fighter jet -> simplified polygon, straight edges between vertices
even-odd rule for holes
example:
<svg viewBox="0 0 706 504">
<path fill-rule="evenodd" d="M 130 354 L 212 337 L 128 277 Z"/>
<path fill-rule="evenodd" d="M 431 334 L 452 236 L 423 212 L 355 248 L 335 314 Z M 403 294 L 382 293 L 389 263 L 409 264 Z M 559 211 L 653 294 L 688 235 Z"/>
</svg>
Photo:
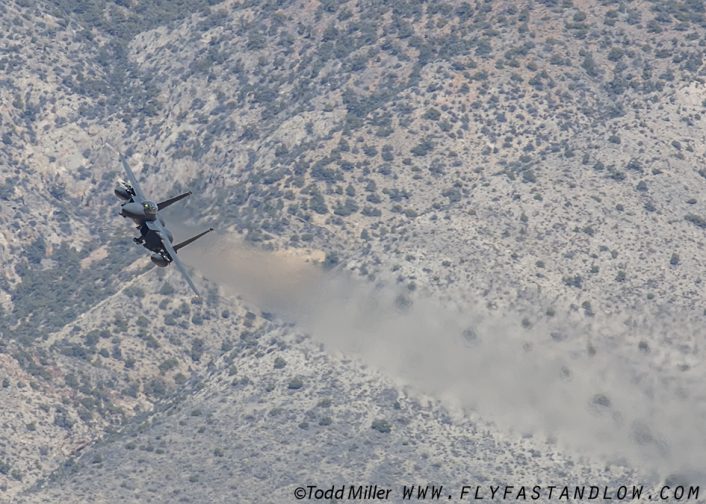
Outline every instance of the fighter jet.
<svg viewBox="0 0 706 504">
<path fill-rule="evenodd" d="M 190 191 L 158 203 L 145 197 L 135 176 L 124 157 L 118 150 L 108 144 L 107 145 L 119 155 L 123 167 L 127 175 L 128 181 L 120 183 L 114 192 L 116 196 L 122 200 L 120 215 L 133 221 L 140 232 L 140 237 L 132 239 L 137 243 L 142 245 L 151 252 L 150 258 L 153 263 L 160 267 L 165 267 L 173 262 L 197 296 L 200 295 L 196 287 L 183 264 L 177 256 L 177 251 L 214 230 L 211 228 L 176 245 L 172 245 L 174 235 L 167 228 L 165 222 L 158 212 L 170 205 L 191 195 Z"/>
</svg>

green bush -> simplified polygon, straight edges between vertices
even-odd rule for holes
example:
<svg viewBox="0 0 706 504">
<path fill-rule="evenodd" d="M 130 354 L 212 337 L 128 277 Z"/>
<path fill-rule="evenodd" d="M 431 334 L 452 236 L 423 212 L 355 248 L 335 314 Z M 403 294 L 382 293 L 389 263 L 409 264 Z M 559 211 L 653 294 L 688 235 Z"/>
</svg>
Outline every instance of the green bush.
<svg viewBox="0 0 706 504">
<path fill-rule="evenodd" d="M 391 432 L 391 427 L 390 423 L 386 420 L 382 419 L 376 419 L 371 423 L 371 428 L 381 433 L 387 433 Z"/>
<path fill-rule="evenodd" d="M 291 390 L 297 390 L 302 388 L 303 386 L 303 380 L 301 377 L 297 376 L 290 380 L 288 387 Z"/>
</svg>

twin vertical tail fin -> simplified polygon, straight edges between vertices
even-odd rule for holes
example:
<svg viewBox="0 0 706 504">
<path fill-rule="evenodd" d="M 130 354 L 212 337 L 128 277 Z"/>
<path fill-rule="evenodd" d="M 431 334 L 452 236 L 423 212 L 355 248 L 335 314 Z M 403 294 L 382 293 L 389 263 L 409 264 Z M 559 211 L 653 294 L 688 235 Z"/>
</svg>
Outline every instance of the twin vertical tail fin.
<svg viewBox="0 0 706 504">
<path fill-rule="evenodd" d="M 174 197 L 166 200 L 162 202 L 158 203 L 158 210 L 161 210 L 169 206 L 174 203 L 179 201 L 191 195 L 193 193 L 190 191 Z"/>
<path fill-rule="evenodd" d="M 209 229 L 180 243 L 176 245 L 174 245 L 174 250 L 177 251 L 182 248 L 190 244 L 205 235 L 214 230 L 214 228 L 209 228 Z"/>
</svg>

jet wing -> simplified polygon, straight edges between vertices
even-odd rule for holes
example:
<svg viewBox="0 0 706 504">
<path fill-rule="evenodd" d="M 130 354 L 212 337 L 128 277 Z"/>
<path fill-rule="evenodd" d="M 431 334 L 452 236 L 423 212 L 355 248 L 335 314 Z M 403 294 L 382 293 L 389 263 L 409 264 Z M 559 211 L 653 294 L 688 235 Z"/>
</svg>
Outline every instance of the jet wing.
<svg viewBox="0 0 706 504">
<path fill-rule="evenodd" d="M 146 199 L 140 187 L 134 174 L 122 154 L 120 154 L 120 158 L 124 169 L 128 176 L 129 181 L 132 187 L 135 192 L 136 198 L 139 199 L 139 203 L 143 203 Z"/>
<path fill-rule="evenodd" d="M 142 203 L 147 200 L 140 187 L 138 182 L 135 176 L 127 162 L 122 153 L 115 148 L 110 144 L 106 143 L 109 147 L 117 153 L 120 159 L 129 181 L 132 187 L 135 192 L 136 199 L 139 200 L 138 203 Z"/>
<path fill-rule="evenodd" d="M 164 232 L 164 228 L 158 219 L 153 221 L 146 221 L 146 224 L 149 229 L 156 232 L 160 238 L 164 249 L 172 260 L 196 295 L 200 297 L 200 294 L 185 267 L 178 257 L 177 254 L 168 238 Z"/>
</svg>

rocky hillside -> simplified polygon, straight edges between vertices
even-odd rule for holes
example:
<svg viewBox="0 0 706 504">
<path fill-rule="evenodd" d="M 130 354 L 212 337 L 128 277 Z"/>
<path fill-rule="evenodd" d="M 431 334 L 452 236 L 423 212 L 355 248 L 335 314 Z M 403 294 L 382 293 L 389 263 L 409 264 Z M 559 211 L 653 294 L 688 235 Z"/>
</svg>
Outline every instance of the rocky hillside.
<svg viewBox="0 0 706 504">
<path fill-rule="evenodd" d="M 702 379 L 704 232 L 706 227 L 704 114 L 706 109 L 703 56 L 706 12 L 702 1 L 422 2 L 311 1 L 9 0 L 0 5 L 0 261 L 0 354 L 3 403 L 0 443 L 0 500 L 79 501 L 99 492 L 104 502 L 199 500 L 207 487 L 211 500 L 255 499 L 257 489 L 282 490 L 275 500 L 287 501 L 297 478 L 285 473 L 293 458 L 301 463 L 302 478 L 323 458 L 328 461 L 324 477 L 394 481 L 417 470 L 396 462 L 438 445 L 428 462 L 430 479 L 453 480 L 465 472 L 503 480 L 524 474 L 617 481 L 639 468 L 621 466 L 600 477 L 593 466 L 533 439 L 538 461 L 521 455 L 526 439 L 487 423 L 492 417 L 448 419 L 447 404 L 423 402 L 416 388 L 404 391 L 383 369 L 360 371 L 365 362 L 333 356 L 262 308 L 219 290 L 219 277 L 211 275 L 206 298 L 193 301 L 174 272 L 155 271 L 129 239 L 133 230 L 119 217 L 112 187 L 121 175 L 115 155 L 103 145 L 109 139 L 126 153 L 146 191 L 157 199 L 190 188 L 195 196 L 164 217 L 215 224 L 223 235 L 237 234 L 253 246 L 283 254 L 311 250 L 326 269 L 346 269 L 363 282 L 389 282 L 402 289 L 402 306 L 428 295 L 447 304 L 517 321 L 511 332 L 526 343 L 551 345 L 568 339 L 581 356 L 619 355 L 636 377 L 657 376 L 688 391 Z M 459 445 L 473 445 L 494 463 L 471 462 Z M 161 479 L 167 474 L 177 481 L 166 495 Z M 553 326 L 585 328 L 570 337 Z M 342 469 L 369 460 L 360 474 Z M 296 452 L 303 442 L 313 446 L 309 453 Z M 290 383 L 304 376 L 302 391 Z M 105 485 L 113 473 L 126 476 Z"/>
</svg>

